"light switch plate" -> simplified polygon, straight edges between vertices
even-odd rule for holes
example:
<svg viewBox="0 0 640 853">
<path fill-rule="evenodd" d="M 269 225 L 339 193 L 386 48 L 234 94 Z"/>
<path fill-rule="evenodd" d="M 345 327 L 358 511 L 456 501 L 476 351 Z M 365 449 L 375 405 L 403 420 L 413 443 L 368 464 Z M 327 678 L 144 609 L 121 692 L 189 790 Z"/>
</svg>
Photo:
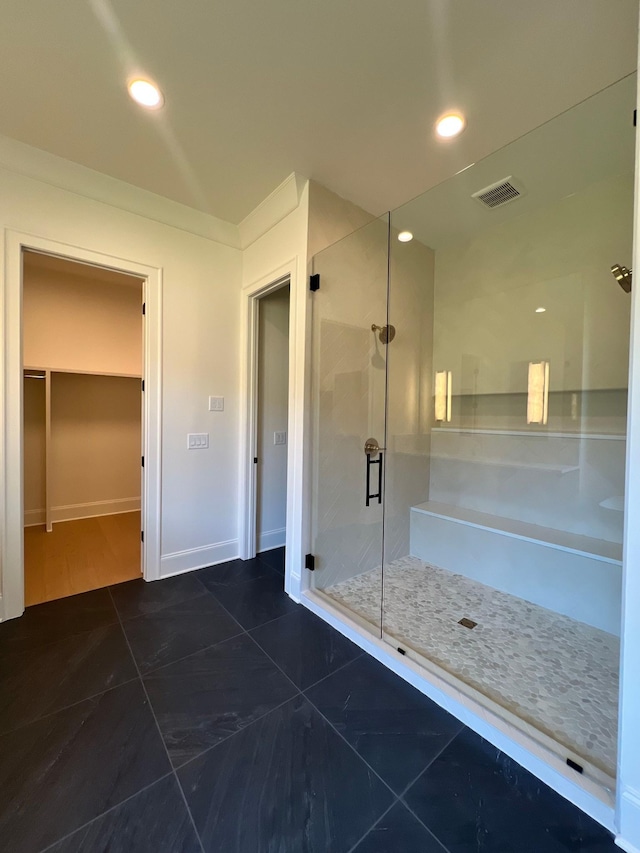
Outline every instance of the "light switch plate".
<svg viewBox="0 0 640 853">
<path fill-rule="evenodd" d="M 188 440 L 187 445 L 188 449 L 207 449 L 209 446 L 209 433 L 194 433 L 187 436 Z"/>
<path fill-rule="evenodd" d="M 209 412 L 217 411 L 224 411 L 224 397 L 218 396 L 209 396 Z"/>
<path fill-rule="evenodd" d="M 274 434 L 274 445 L 286 445 L 286 435 L 287 437 L 286 431 L 275 431 Z"/>
</svg>

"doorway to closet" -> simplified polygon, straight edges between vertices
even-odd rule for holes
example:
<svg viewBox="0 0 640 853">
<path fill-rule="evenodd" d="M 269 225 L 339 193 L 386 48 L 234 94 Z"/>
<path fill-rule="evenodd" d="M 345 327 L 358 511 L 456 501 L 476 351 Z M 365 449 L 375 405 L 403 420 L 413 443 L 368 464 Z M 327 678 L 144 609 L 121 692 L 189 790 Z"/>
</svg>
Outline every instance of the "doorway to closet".
<svg viewBox="0 0 640 853">
<path fill-rule="evenodd" d="M 24 562 L 25 602 L 27 606 L 102 587 L 141 576 L 142 399 L 143 347 L 143 279 L 136 276 L 26 249 L 22 251 L 23 277 L 23 330 Z"/>
<path fill-rule="evenodd" d="M 257 299 L 256 394 L 255 462 L 256 474 L 255 526 L 256 551 L 268 562 L 283 572 L 286 534 L 287 488 L 287 442 L 289 375 L 289 333 L 290 287 L 287 283 Z"/>
</svg>

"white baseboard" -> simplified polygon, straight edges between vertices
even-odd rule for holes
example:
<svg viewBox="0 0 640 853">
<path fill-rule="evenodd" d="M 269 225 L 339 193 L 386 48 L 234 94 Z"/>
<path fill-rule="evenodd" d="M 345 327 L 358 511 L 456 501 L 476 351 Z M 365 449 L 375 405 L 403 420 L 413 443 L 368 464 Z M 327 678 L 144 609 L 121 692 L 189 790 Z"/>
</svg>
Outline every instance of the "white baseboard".
<svg viewBox="0 0 640 853">
<path fill-rule="evenodd" d="M 239 541 L 234 539 L 192 549 L 166 554 L 161 557 L 160 578 L 164 578 L 238 558 L 239 548 Z"/>
<path fill-rule="evenodd" d="M 285 546 L 286 540 L 286 527 L 258 534 L 258 544 L 257 551 L 261 552 Z"/>
<path fill-rule="evenodd" d="M 619 836 L 615 838 L 615 844 L 627 853 L 640 853 L 640 848 L 632 845 L 627 842 Z"/>
<path fill-rule="evenodd" d="M 616 845 L 628 853 L 640 853 L 640 791 L 627 787 L 621 791 L 619 799 L 619 834 L 615 840 Z"/>
<path fill-rule="evenodd" d="M 139 497 L 94 502 L 90 502 L 52 507 L 51 514 L 53 523 L 59 522 L 77 520 L 106 515 L 119 514 L 141 510 L 141 501 Z M 25 527 L 45 524 L 45 509 L 25 510 L 24 517 L 24 523 Z"/>
</svg>

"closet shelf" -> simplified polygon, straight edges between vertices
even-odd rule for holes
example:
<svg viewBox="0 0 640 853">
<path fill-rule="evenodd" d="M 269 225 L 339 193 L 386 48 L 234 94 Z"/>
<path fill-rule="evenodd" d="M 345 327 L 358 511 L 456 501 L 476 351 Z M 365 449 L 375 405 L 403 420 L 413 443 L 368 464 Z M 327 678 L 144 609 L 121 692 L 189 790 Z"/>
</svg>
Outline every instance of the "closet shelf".
<svg viewBox="0 0 640 853">
<path fill-rule="evenodd" d="M 138 374 L 111 372 L 82 370 L 65 368 L 35 366 L 25 365 L 22 370 L 32 372 L 43 372 L 48 371 L 51 373 L 59 373 L 80 375 L 112 377 L 121 378 L 142 379 L 142 375 Z"/>
</svg>

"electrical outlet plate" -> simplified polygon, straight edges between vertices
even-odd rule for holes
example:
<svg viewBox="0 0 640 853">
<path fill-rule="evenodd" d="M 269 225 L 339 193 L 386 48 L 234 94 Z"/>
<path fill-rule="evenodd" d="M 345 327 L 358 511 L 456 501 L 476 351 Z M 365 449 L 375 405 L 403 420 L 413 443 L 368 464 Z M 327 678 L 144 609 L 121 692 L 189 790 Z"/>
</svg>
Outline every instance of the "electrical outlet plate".
<svg viewBox="0 0 640 853">
<path fill-rule="evenodd" d="M 188 434 L 187 449 L 207 449 L 209 446 L 209 433 L 194 433 L 192 434 Z"/>
<path fill-rule="evenodd" d="M 218 396 L 209 396 L 209 412 L 215 412 L 224 411 L 224 397 Z"/>
<path fill-rule="evenodd" d="M 286 431 L 274 431 L 274 445 L 286 445 Z"/>
</svg>

